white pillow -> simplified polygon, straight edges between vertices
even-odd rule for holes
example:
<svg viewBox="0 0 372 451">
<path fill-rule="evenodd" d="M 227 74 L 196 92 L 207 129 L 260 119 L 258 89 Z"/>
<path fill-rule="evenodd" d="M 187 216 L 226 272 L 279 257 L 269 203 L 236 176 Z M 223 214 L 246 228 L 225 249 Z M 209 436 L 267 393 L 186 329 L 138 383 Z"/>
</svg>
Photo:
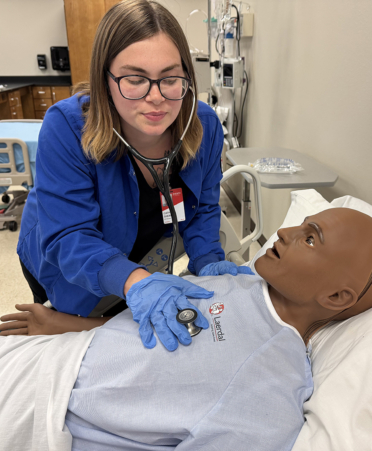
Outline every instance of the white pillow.
<svg viewBox="0 0 372 451">
<path fill-rule="evenodd" d="M 304 405 L 306 422 L 302 428 L 292 451 L 364 451 L 372 449 L 372 309 L 340 323 L 333 323 L 320 330 L 311 340 L 313 348 L 311 354 L 312 367 L 314 383 L 314 392 L 312 396 Z"/>
<path fill-rule="evenodd" d="M 311 340 L 312 348 L 311 356 L 314 385 L 314 392 L 310 400 L 305 403 L 304 408 L 306 421 L 293 448 L 293 451 L 360 451 L 372 450 L 372 309 L 341 323 L 332 323 L 315 334 Z M 305 190 L 291 192 L 292 202 L 281 228 L 300 225 L 305 217 L 330 208 L 343 207 L 351 208 L 372 216 L 372 206 L 361 200 L 348 196 L 336 199 L 330 203 L 314 190 Z M 254 263 L 278 238 L 276 232 L 248 265 L 254 270 Z"/>
<path fill-rule="evenodd" d="M 338 207 L 342 207 L 354 209 L 364 213 L 370 216 L 372 216 L 372 206 L 369 204 L 359 199 L 355 198 L 351 196 L 345 196 L 340 198 L 334 199 L 331 203 L 331 205 L 338 208 Z"/>
</svg>

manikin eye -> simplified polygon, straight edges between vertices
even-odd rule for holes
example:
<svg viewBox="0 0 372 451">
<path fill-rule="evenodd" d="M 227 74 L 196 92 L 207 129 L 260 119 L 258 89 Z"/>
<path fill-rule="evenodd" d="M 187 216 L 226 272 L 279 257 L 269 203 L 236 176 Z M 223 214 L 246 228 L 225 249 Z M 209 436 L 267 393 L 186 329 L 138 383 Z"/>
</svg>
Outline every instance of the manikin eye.
<svg viewBox="0 0 372 451">
<path fill-rule="evenodd" d="M 307 241 L 305 242 L 311 246 L 314 246 L 315 244 L 315 240 L 313 236 L 308 236 L 310 237 L 307 237 L 305 241 Z"/>
</svg>

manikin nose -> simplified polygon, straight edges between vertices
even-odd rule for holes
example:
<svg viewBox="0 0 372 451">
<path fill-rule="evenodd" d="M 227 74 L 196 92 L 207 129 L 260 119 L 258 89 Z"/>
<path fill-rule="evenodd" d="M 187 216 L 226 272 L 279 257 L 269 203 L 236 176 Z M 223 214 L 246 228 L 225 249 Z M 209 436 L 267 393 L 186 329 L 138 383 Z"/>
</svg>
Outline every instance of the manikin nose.
<svg viewBox="0 0 372 451">
<path fill-rule="evenodd" d="M 284 241 L 284 237 L 285 233 L 284 230 L 286 229 L 278 229 L 277 234 L 279 238 L 280 239 Z"/>
<path fill-rule="evenodd" d="M 295 237 L 298 227 L 291 227 L 289 228 L 283 228 L 278 230 L 277 232 L 279 239 L 283 241 L 285 244 Z"/>
</svg>

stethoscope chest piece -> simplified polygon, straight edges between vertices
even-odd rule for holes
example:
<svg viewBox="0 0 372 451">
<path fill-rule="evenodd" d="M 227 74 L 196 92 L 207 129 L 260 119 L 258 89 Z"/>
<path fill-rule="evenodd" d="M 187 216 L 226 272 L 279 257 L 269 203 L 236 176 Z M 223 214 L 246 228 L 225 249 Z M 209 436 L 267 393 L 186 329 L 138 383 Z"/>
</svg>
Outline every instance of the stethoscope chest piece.
<svg viewBox="0 0 372 451">
<path fill-rule="evenodd" d="M 193 309 L 183 309 L 177 314 L 176 318 L 179 323 L 186 325 L 191 337 L 192 337 L 200 333 L 201 329 L 201 328 L 195 325 L 194 322 L 197 318 L 197 312 Z"/>
</svg>

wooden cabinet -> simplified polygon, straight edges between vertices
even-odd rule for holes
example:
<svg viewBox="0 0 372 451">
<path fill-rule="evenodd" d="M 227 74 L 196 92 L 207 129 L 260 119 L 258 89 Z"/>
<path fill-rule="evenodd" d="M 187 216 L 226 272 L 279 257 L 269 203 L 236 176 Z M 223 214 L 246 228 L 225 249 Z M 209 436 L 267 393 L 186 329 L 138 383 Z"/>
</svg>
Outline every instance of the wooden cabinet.
<svg viewBox="0 0 372 451">
<path fill-rule="evenodd" d="M 18 89 L 17 91 L 13 91 L 9 93 L 8 92 L 9 105 L 12 106 L 19 106 L 21 105 L 20 96 L 20 92 Z"/>
<path fill-rule="evenodd" d="M 34 86 L 32 90 L 33 94 L 33 100 L 35 112 L 35 119 L 43 119 L 48 108 L 57 102 L 66 98 L 70 97 L 70 86 Z"/>
<path fill-rule="evenodd" d="M 52 105 L 51 90 L 50 86 L 34 86 L 32 89 L 34 106 L 35 112 L 35 119 L 43 119 L 48 108 Z"/>
<path fill-rule="evenodd" d="M 52 86 L 51 89 L 52 100 L 53 104 L 59 101 L 67 98 L 71 96 L 71 87 L 69 86 Z"/>
<path fill-rule="evenodd" d="M 89 81 L 89 72 L 91 55 L 93 42 L 97 27 L 105 13 L 113 6 L 119 2 L 119 0 L 64 0 L 66 27 L 67 33 L 72 84 L 74 85 L 80 82 Z"/>
<path fill-rule="evenodd" d="M 48 108 L 57 102 L 71 96 L 71 86 L 27 86 L 16 90 L 0 93 L 0 120 L 9 119 L 43 119 Z"/>
<path fill-rule="evenodd" d="M 34 99 L 41 98 L 51 98 L 51 91 L 49 86 L 45 87 L 46 86 L 33 86 L 32 90 L 33 96 Z"/>
<path fill-rule="evenodd" d="M 83 81 L 89 81 L 89 70 L 93 41 L 98 24 L 105 13 L 105 4 L 104 0 L 64 0 L 66 25 L 68 42 L 71 76 L 73 85 Z"/>
<path fill-rule="evenodd" d="M 22 119 L 24 118 L 21 100 L 21 94 L 20 90 L 15 90 L 17 91 L 12 91 L 8 93 L 8 100 L 9 102 L 11 119 Z"/>
<path fill-rule="evenodd" d="M 23 87 L 19 89 L 1 93 L 0 96 L 0 119 L 15 119 L 34 118 L 34 111 L 32 103 L 32 96 L 31 92 L 30 87 Z"/>
<path fill-rule="evenodd" d="M 35 111 L 46 111 L 51 105 L 52 107 L 52 99 L 44 98 L 36 98 L 38 99 L 34 99 L 34 107 Z"/>
<path fill-rule="evenodd" d="M 0 119 L 9 119 L 11 118 L 10 111 L 10 107 L 8 97 L 8 93 L 4 92 L 0 93 Z"/>
</svg>

